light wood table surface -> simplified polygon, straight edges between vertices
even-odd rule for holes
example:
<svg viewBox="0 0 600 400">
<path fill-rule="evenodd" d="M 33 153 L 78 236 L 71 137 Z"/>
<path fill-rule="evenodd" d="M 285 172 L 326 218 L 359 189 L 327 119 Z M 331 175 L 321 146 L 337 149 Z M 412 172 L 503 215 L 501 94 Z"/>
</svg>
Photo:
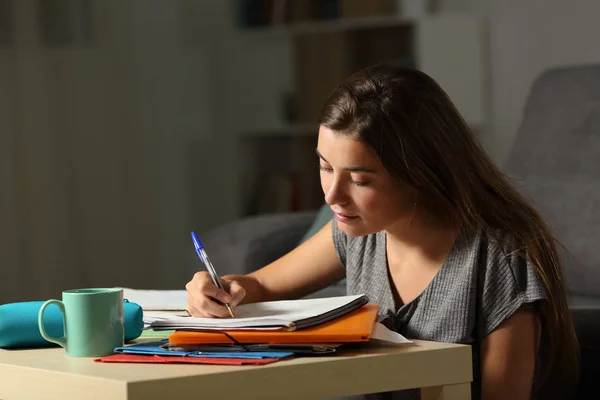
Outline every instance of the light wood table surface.
<svg viewBox="0 0 600 400">
<path fill-rule="evenodd" d="M 262 366 L 228 366 L 169 364 L 126 364 L 94 362 L 92 358 L 76 358 L 66 357 L 62 348 L 26 350 L 0 350 L 0 398 L 5 400 L 32 399 L 66 400 L 71 399 L 93 399 L 140 400 L 163 399 L 302 399 L 322 398 L 414 388 L 422 388 L 422 400 L 470 400 L 470 383 L 472 379 L 471 346 L 421 341 L 416 341 L 412 344 L 392 345 L 365 344 L 356 349 L 349 349 L 335 356 L 296 358 Z"/>
</svg>

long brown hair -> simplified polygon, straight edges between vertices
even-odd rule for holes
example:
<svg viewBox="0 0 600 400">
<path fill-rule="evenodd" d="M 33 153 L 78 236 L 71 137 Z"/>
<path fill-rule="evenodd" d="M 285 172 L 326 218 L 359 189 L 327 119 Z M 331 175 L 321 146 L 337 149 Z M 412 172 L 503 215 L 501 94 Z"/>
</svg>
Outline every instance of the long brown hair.
<svg viewBox="0 0 600 400">
<path fill-rule="evenodd" d="M 569 394 L 575 388 L 579 373 L 579 350 L 573 322 L 568 307 L 563 275 L 556 247 L 556 239 L 540 215 L 510 183 L 482 148 L 445 92 L 432 78 L 420 71 L 393 65 L 383 64 L 365 69 L 349 77 L 334 90 L 323 107 L 320 123 L 330 129 L 358 140 L 369 146 L 387 171 L 400 181 L 409 184 L 417 191 L 419 198 L 434 206 L 436 214 L 455 218 L 463 227 L 493 235 L 498 231 L 510 235 L 519 245 L 516 250 L 536 270 L 545 287 L 548 298 L 541 310 L 542 330 L 541 346 L 542 360 L 538 395 L 545 399 Z"/>
</svg>

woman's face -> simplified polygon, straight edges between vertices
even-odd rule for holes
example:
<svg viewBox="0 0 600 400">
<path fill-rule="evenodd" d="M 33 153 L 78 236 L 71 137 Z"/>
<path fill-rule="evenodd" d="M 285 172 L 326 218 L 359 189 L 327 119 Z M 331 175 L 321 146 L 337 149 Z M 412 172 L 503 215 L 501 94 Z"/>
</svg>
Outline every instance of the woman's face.
<svg viewBox="0 0 600 400">
<path fill-rule="evenodd" d="M 415 193 L 413 189 L 399 184 L 382 166 L 368 147 L 360 142 L 321 126 L 319 130 L 317 153 L 320 159 L 320 178 L 326 201 L 330 206 L 341 230 L 350 236 L 361 236 L 389 229 L 399 224 L 408 223 L 414 210 Z"/>
</svg>

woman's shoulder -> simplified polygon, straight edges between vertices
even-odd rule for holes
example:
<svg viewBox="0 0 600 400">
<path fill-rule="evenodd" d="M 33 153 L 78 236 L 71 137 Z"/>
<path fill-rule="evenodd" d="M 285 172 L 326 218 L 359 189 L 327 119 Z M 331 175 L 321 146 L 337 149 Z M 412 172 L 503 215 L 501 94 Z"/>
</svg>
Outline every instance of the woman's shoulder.
<svg viewBox="0 0 600 400">
<path fill-rule="evenodd" d="M 462 238 L 462 246 L 463 250 L 474 252 L 475 251 L 487 259 L 494 259 L 501 258 L 518 253 L 521 250 L 525 250 L 518 242 L 513 234 L 505 230 L 493 228 L 495 229 L 481 230 L 475 231 L 464 229 L 461 234 Z"/>
<path fill-rule="evenodd" d="M 496 229 L 479 233 L 478 258 L 479 262 L 478 269 L 478 274 L 487 287 L 493 288 L 494 291 L 511 287 L 517 291 L 531 291 L 537 294 L 543 292 L 543 284 L 536 269 L 531 264 L 526 246 L 519 241 L 514 234 L 505 230 Z"/>
<path fill-rule="evenodd" d="M 527 250 L 511 232 L 499 230 L 492 230 L 481 235 L 482 256 L 478 257 L 481 261 L 477 272 L 478 290 L 480 295 L 482 332 L 484 338 L 501 323 L 522 307 L 547 299 L 546 288 L 537 271 L 529 261 Z"/>
<path fill-rule="evenodd" d="M 505 230 L 495 229 L 484 231 L 479 231 L 475 232 L 463 230 L 462 239 L 462 243 L 458 250 L 461 260 L 471 260 L 478 276 L 484 280 L 497 284 L 506 280 L 519 280 L 518 277 L 529 276 L 532 280 L 537 280 L 537 273 L 530 263 L 527 248 L 522 245 L 511 232 Z"/>
<path fill-rule="evenodd" d="M 498 229 L 490 229 L 489 231 L 483 234 L 484 243 L 491 260 L 497 261 L 501 260 L 505 261 L 508 265 L 514 264 L 517 259 L 527 260 L 527 248 L 509 231 Z"/>
</svg>

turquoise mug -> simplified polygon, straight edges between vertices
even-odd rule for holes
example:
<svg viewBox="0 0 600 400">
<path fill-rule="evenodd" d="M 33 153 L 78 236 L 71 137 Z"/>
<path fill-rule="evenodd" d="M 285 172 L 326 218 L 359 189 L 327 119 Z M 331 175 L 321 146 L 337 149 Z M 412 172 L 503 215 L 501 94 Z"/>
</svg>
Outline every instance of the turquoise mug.
<svg viewBox="0 0 600 400">
<path fill-rule="evenodd" d="M 41 307 L 38 314 L 38 324 L 41 336 L 45 339 L 64 347 L 67 356 L 82 357 L 99 357 L 113 354 L 115 348 L 124 345 L 124 309 L 123 290 L 119 288 L 92 288 L 62 291 L 62 301 L 52 299 L 45 302 Z M 64 328 L 64 337 L 53 337 L 47 334 L 43 324 L 43 317 L 45 309 L 50 305 L 57 305 L 63 314 Z"/>
</svg>

